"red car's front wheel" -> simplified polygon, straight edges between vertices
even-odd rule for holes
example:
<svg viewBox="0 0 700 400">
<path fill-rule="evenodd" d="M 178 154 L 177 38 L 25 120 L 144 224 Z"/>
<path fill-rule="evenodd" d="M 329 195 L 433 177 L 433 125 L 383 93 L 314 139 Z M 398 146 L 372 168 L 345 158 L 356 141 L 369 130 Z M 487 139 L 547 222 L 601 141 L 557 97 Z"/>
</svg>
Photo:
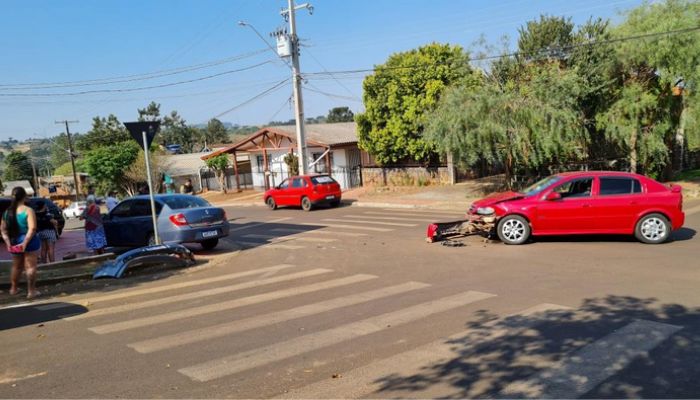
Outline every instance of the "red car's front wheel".
<svg viewBox="0 0 700 400">
<path fill-rule="evenodd" d="M 267 198 L 266 203 L 269 209 L 274 210 L 277 208 L 277 205 L 273 197 L 268 197 L 268 200 Z"/>
<path fill-rule="evenodd" d="M 499 238 L 503 243 L 511 245 L 519 245 L 525 243 L 529 238 L 531 233 L 531 229 L 528 221 L 524 217 L 517 215 L 509 215 L 502 218 L 499 222 L 497 228 L 497 233 Z"/>
</svg>

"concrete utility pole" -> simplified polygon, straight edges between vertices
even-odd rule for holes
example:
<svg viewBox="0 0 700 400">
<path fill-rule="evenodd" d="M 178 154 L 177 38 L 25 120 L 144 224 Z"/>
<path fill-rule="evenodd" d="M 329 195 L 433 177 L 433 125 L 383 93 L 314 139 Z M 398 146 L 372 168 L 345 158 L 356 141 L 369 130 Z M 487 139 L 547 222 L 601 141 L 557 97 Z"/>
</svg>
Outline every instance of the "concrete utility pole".
<svg viewBox="0 0 700 400">
<path fill-rule="evenodd" d="M 302 82 L 299 61 L 299 41 L 296 28 L 295 13 L 296 10 L 306 8 L 312 14 L 313 8 L 308 2 L 295 7 L 294 0 L 288 0 L 288 10 L 282 10 L 281 14 L 289 21 L 289 37 L 291 41 L 292 74 L 293 82 L 293 90 L 295 101 L 295 113 L 297 137 L 297 142 L 299 162 L 299 172 L 303 175 L 308 173 L 308 162 L 307 149 L 304 124 L 304 115 L 302 93 Z"/>
<path fill-rule="evenodd" d="M 76 192 L 75 196 L 75 200 L 79 202 L 79 182 L 77 176 L 75 165 L 75 156 L 71 136 L 69 129 L 69 123 L 77 123 L 80 121 L 74 121 L 64 120 L 62 121 L 55 121 L 56 124 L 65 124 L 66 133 L 69 147 L 69 152 L 72 170 L 73 175 L 74 179 L 75 192 Z"/>
</svg>

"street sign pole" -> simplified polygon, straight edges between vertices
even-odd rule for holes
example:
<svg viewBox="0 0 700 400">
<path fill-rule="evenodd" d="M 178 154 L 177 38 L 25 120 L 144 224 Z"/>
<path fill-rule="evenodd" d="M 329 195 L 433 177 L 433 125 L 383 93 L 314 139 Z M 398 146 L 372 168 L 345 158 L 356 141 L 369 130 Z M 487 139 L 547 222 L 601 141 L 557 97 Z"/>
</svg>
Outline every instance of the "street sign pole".
<svg viewBox="0 0 700 400">
<path fill-rule="evenodd" d="M 153 225 L 154 236 L 155 244 L 159 245 L 161 243 L 159 235 L 154 197 L 152 177 L 151 173 L 149 152 L 148 150 L 149 146 L 148 143 L 147 132 L 144 130 L 142 133 L 145 160 L 147 176 L 147 181 L 149 189 L 149 193 L 151 209 Z"/>
<path fill-rule="evenodd" d="M 150 154 L 149 149 L 159 128 L 160 123 L 157 121 L 141 121 L 137 122 L 127 122 L 123 124 L 127 129 L 132 137 L 143 149 L 145 160 L 151 210 L 153 227 L 153 233 L 155 244 L 161 244 L 158 228 L 154 194 L 154 188 L 152 178 L 150 160 Z"/>
</svg>

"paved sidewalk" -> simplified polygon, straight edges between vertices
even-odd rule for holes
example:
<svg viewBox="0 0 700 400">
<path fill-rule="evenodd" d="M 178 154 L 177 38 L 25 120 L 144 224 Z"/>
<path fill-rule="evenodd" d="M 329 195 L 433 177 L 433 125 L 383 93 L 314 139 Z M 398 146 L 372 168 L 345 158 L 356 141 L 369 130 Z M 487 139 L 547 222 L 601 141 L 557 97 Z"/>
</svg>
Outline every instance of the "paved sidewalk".
<svg viewBox="0 0 700 400">
<path fill-rule="evenodd" d="M 78 254 L 78 257 L 84 257 L 92 254 L 85 246 L 84 230 L 80 229 L 81 230 L 65 230 L 60 239 L 56 242 L 55 253 L 55 261 L 62 261 L 64 256 L 71 254 Z M 12 259 L 5 246 L 0 246 L 0 261 L 8 261 Z"/>
</svg>

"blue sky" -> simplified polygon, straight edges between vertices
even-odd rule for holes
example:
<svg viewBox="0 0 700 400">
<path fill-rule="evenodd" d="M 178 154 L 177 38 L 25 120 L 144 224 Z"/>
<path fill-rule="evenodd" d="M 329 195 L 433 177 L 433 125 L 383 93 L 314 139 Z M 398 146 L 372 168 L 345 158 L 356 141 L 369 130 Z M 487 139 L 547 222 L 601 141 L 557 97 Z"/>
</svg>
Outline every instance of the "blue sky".
<svg viewBox="0 0 700 400">
<path fill-rule="evenodd" d="M 93 116 L 114 113 L 122 121 L 136 120 L 136 110 L 153 100 L 160 103 L 162 112 L 178 111 L 189 123 L 201 123 L 272 87 L 290 75 L 289 69 L 281 62 L 249 28 L 238 26 L 237 21 L 244 20 L 253 25 L 267 38 L 269 32 L 285 24 L 278 11 L 288 2 L 281 0 L 4 0 L 0 21 L 0 86 L 0 93 L 46 93 L 52 96 L 12 97 L 0 96 L 0 138 L 50 137 L 62 130 L 53 120 L 81 120 L 71 128 L 79 133 L 88 130 Z M 434 41 L 459 44 L 469 49 L 482 34 L 489 42 L 498 43 L 503 35 L 510 35 L 512 44 L 517 38 L 517 27 L 541 14 L 570 16 L 578 24 L 593 16 L 620 20 L 619 12 L 639 5 L 642 0 L 508 0 L 498 1 L 454 0 L 383 0 L 365 1 L 313 0 L 314 14 L 300 11 L 298 18 L 299 35 L 305 45 L 302 51 L 301 66 L 303 72 L 369 68 L 384 61 L 390 54 Z M 330 107 L 348 105 L 354 111 L 361 111 L 361 75 L 350 75 L 334 79 L 310 80 L 304 98 L 307 117 L 325 114 Z M 222 121 L 243 124 L 264 124 L 271 119 L 286 120 L 294 116 L 288 100 L 291 95 L 291 83 L 286 83 L 276 91 L 220 117 Z M 99 85 L 28 90 L 10 89 L 11 84 L 66 82 L 134 75 L 205 63 L 239 55 L 249 55 L 236 61 L 194 71 L 146 80 Z M 130 89 L 171 83 L 253 66 L 267 62 L 260 67 L 181 85 L 138 91 L 63 96 L 55 94 L 104 89 Z"/>
</svg>

